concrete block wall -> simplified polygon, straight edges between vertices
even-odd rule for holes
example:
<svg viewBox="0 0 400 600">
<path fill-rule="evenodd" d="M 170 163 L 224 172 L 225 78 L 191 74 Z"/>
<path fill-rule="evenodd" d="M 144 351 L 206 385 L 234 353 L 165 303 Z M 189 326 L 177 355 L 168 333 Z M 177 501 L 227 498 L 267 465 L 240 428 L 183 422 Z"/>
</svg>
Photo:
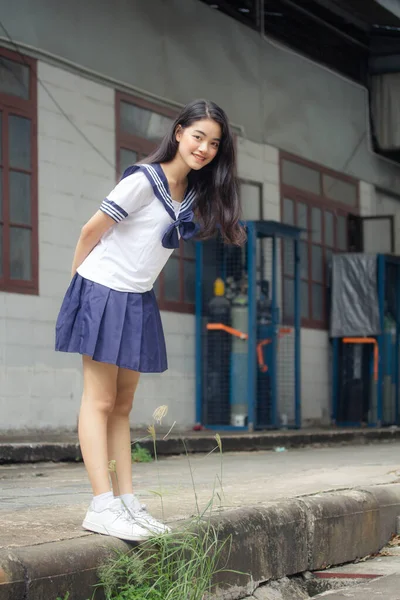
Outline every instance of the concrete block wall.
<svg viewBox="0 0 400 600">
<path fill-rule="evenodd" d="M 101 158 L 83 139 L 57 107 L 42 86 L 38 85 L 38 159 L 39 163 L 38 182 L 39 208 L 39 296 L 0 293 L 0 409 L 3 416 L 0 425 L 0 429 L 61 428 L 73 428 L 76 424 L 77 414 L 81 393 L 80 359 L 75 355 L 54 353 L 54 333 L 56 316 L 70 279 L 70 270 L 75 245 L 82 225 L 94 212 L 114 181 L 115 142 L 114 123 L 114 94 L 113 90 L 48 64 L 38 61 L 38 75 L 74 124 L 93 141 L 108 160 Z"/>
<path fill-rule="evenodd" d="M 376 214 L 376 205 L 375 190 L 374 186 L 366 182 L 361 181 L 359 185 L 359 196 L 360 216 L 363 217 L 371 216 Z"/>
<path fill-rule="evenodd" d="M 326 425 L 330 423 L 331 389 L 331 379 L 330 348 L 328 332 L 321 330 L 303 328 L 301 332 L 301 382 L 302 404 L 302 421 L 304 426 L 311 425 Z"/>
<path fill-rule="evenodd" d="M 38 154 L 39 168 L 38 183 L 39 205 L 39 296 L 0 293 L 0 407 L 3 417 L 0 423 L 0 430 L 43 428 L 72 428 L 76 426 L 82 388 L 81 360 L 78 355 L 54 352 L 54 336 L 55 322 L 62 299 L 69 283 L 72 258 L 81 227 L 98 208 L 101 201 L 115 183 L 115 93 L 113 89 L 43 62 L 38 62 L 38 75 L 68 117 L 91 141 L 103 156 L 99 155 L 82 137 L 56 106 L 42 86 L 38 86 Z M 185 426 L 195 423 L 194 376 L 195 370 L 194 316 L 164 312 L 162 316 L 169 355 L 169 371 L 162 375 L 144 375 L 141 379 L 132 416 L 132 425 L 148 425 L 155 408 L 163 403 L 169 406 L 169 414 L 164 423 Z"/>
<path fill-rule="evenodd" d="M 263 187 L 263 213 L 264 219 L 275 220 L 280 220 L 279 157 L 279 153 L 277 149 L 267 145 L 259 144 L 243 138 L 238 138 L 237 142 L 238 162 L 238 173 L 240 178 L 246 179 L 257 183 L 261 183 Z M 244 205 L 243 209 L 245 214 L 246 208 Z M 241 201 L 245 203 L 245 197 Z"/>
<path fill-rule="evenodd" d="M 93 143 L 103 156 L 99 155 L 82 137 L 60 111 L 43 88 L 38 86 L 39 216 L 39 296 L 0 293 L 0 407 L 3 415 L 0 430 L 32 428 L 73 428 L 76 424 L 82 386 L 80 356 L 54 353 L 54 325 L 61 301 L 69 282 L 72 257 L 81 226 L 97 209 L 102 199 L 115 183 L 115 93 L 113 89 L 49 64 L 38 61 L 38 74 L 70 119 Z M 178 428 L 192 425 L 195 420 L 195 316 L 162 312 L 170 369 L 163 375 L 142 375 L 132 415 L 132 425 L 148 425 L 155 407 L 164 404 L 170 409 L 164 423 L 169 426 L 176 421 Z M 328 332 L 302 329 L 302 390 L 303 424 L 328 423 L 330 411 L 330 381 Z M 263 213 L 265 219 L 280 220 L 279 153 L 276 148 L 239 137 L 237 141 L 239 177 L 263 185 Z M 361 215 L 396 214 L 396 229 L 400 216 L 395 199 L 378 197 L 372 185 L 360 182 Z M 294 366 L 281 362 L 281 390 L 287 390 L 287 374 Z"/>
<path fill-rule="evenodd" d="M 151 424 L 153 411 L 160 405 L 168 405 L 168 415 L 163 420 L 163 425 L 170 426 L 176 422 L 174 430 L 177 430 L 192 426 L 195 422 L 195 317 L 191 315 L 162 311 L 161 313 L 166 341 L 169 370 L 160 375 L 143 374 L 141 377 L 131 417 L 131 421 L 134 426 L 141 426 Z"/>
</svg>

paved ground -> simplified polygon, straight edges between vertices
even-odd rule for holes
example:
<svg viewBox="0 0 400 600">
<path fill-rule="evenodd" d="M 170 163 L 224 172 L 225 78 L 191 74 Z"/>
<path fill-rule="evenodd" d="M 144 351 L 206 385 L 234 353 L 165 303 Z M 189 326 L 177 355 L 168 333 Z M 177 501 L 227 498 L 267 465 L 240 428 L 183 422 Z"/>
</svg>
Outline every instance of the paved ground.
<svg viewBox="0 0 400 600">
<path fill-rule="evenodd" d="M 314 597 L 317 598 L 326 598 L 332 600 L 342 600 L 350 598 L 364 600 L 372 600 L 376 598 L 387 600 L 400 600 L 400 537 L 393 541 L 395 545 L 390 544 L 376 557 L 370 560 L 362 561 L 355 564 L 350 564 L 320 572 L 314 573 L 318 578 L 319 574 L 324 580 L 329 580 L 339 585 L 343 581 L 349 586 L 341 590 L 326 592 Z M 353 587 L 351 586 L 352 580 L 359 582 Z M 366 579 L 361 584 L 361 578 Z"/>
<path fill-rule="evenodd" d="M 309 598 L 339 600 L 352 598 L 356 600 L 372 600 L 377 597 L 383 600 L 400 600 L 400 535 L 393 539 L 375 557 L 366 557 L 355 563 L 349 563 L 342 566 L 312 573 L 306 573 L 302 576 L 287 577 L 262 584 L 253 594 L 243 600 L 305 600 Z"/>
<path fill-rule="evenodd" d="M 354 587 L 346 588 L 341 591 L 330 591 L 314 597 L 315 600 L 323 598 L 329 600 L 347 600 L 351 599 L 356 600 L 372 600 L 376 598 L 380 600 L 400 600 L 400 571 L 391 575 L 384 576 L 380 578 L 372 580 L 367 583 L 358 585 Z"/>
<path fill-rule="evenodd" d="M 264 503 L 278 499 L 366 485 L 400 482 L 400 443 L 390 443 L 380 445 L 325 448 L 308 448 L 283 452 L 226 453 L 223 458 L 224 507 L 231 507 Z M 81 530 L 80 524 L 91 496 L 83 464 L 66 464 L 38 463 L 40 464 L 0 466 L 0 547 L 16 547 L 89 535 Z M 171 521 L 186 517 L 196 510 L 188 461 L 184 456 L 161 458 L 158 464 L 159 480 L 156 463 L 136 464 L 133 467 L 137 493 L 156 516 L 161 516 L 160 500 L 154 492 L 162 491 L 166 520 Z M 211 496 L 214 483 L 221 469 L 220 456 L 216 453 L 208 456 L 195 455 L 190 458 L 200 507 L 205 507 Z"/>
</svg>

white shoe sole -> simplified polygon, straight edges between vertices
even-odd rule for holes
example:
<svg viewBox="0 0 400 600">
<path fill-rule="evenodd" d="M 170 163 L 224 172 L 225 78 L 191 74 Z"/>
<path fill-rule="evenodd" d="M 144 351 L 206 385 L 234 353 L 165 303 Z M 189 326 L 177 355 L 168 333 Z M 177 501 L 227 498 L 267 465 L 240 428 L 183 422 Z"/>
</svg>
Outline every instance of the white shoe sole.
<svg viewBox="0 0 400 600">
<path fill-rule="evenodd" d="M 139 535 L 135 535 L 123 534 L 120 532 L 116 531 L 111 528 L 107 529 L 103 526 L 96 523 L 93 523 L 86 519 L 82 522 L 82 527 L 87 530 L 97 533 L 110 536 L 129 541 L 142 541 L 146 540 L 151 537 L 151 533 L 147 534 Z"/>
</svg>

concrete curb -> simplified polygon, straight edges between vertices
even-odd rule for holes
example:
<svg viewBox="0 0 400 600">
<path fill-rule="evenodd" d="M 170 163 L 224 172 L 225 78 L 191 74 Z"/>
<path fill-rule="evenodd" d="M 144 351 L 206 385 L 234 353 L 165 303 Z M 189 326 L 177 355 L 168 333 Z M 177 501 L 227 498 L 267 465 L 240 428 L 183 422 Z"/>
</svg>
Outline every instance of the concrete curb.
<svg viewBox="0 0 400 600">
<path fill-rule="evenodd" d="M 97 581 L 97 568 L 115 551 L 127 552 L 132 547 L 122 541 L 115 538 L 94 535 L 75 539 L 49 543 L 36 546 L 6 550 L 0 553 L 0 600 L 55 600 L 59 596 L 63 598 L 67 591 L 71 600 L 87 600 L 93 596 L 93 587 Z M 105 597 L 100 592 L 95 594 L 96 600 Z"/>
<path fill-rule="evenodd" d="M 343 492 L 322 494 L 274 503 L 224 511 L 218 521 L 222 539 L 232 535 L 232 546 L 227 568 L 247 573 L 251 576 L 232 573 L 221 574 L 219 582 L 223 598 L 223 588 L 230 584 L 229 599 L 234 600 L 252 593 L 256 586 L 270 579 L 277 579 L 305 571 L 319 570 L 327 566 L 351 561 L 376 552 L 396 533 L 396 522 L 400 512 L 400 484 L 390 484 Z M 94 535 L 76 539 L 5 551 L 0 556 L 0 600 L 53 600 L 69 591 L 72 600 L 86 600 L 91 597 L 96 579 L 96 569 L 113 550 L 129 551 L 133 545 L 115 539 Z M 96 593 L 96 600 L 103 598 L 102 593 Z"/>
<path fill-rule="evenodd" d="M 0 464 L 32 463 L 39 462 L 81 462 L 82 458 L 79 445 L 78 443 L 12 443 L 0 444 Z"/>
<path fill-rule="evenodd" d="M 224 452 L 243 451 L 271 450 L 277 447 L 296 448 L 315 445 L 343 445 L 348 444 L 359 445 L 382 442 L 395 442 L 400 440 L 400 428 L 387 429 L 331 430 L 322 431 L 304 430 L 280 432 L 263 432 L 251 434 L 244 433 L 240 435 L 223 432 L 221 434 Z M 11 442 L 1 443 L 0 435 L 0 464 L 43 462 L 51 461 L 56 462 L 76 462 L 82 460 L 78 442 Z M 159 456 L 179 455 L 184 453 L 183 438 L 189 453 L 209 453 L 216 445 L 214 433 L 202 433 L 197 437 L 193 435 L 172 436 L 165 439 L 157 439 L 157 451 Z M 145 440 L 140 442 L 141 446 L 153 452 L 153 440 Z"/>
</svg>

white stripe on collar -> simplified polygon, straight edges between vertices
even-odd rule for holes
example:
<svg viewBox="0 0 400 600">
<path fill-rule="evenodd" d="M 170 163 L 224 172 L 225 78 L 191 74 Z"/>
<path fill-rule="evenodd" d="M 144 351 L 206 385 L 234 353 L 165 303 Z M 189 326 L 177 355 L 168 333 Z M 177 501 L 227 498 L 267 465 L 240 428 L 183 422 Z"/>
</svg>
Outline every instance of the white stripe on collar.
<svg viewBox="0 0 400 600">
<path fill-rule="evenodd" d="M 182 210 L 190 206 L 192 203 L 196 195 L 195 190 L 192 190 L 186 198 L 187 199 L 184 199 L 181 206 L 181 210 Z"/>
<path fill-rule="evenodd" d="M 158 189 L 166 202 L 171 209 L 175 212 L 175 209 L 172 203 L 172 199 L 168 193 L 166 188 L 163 182 L 155 168 L 150 164 L 143 164 L 142 166 L 146 168 L 152 177 Z M 182 213 L 185 210 L 190 207 L 196 195 L 195 190 L 191 190 L 186 198 L 182 202 L 178 214 Z"/>
<path fill-rule="evenodd" d="M 172 202 L 163 182 L 162 181 L 157 172 L 151 165 L 141 165 L 143 166 L 148 170 L 152 177 L 158 189 L 166 202 L 171 209 L 174 210 L 174 208 Z"/>
</svg>

